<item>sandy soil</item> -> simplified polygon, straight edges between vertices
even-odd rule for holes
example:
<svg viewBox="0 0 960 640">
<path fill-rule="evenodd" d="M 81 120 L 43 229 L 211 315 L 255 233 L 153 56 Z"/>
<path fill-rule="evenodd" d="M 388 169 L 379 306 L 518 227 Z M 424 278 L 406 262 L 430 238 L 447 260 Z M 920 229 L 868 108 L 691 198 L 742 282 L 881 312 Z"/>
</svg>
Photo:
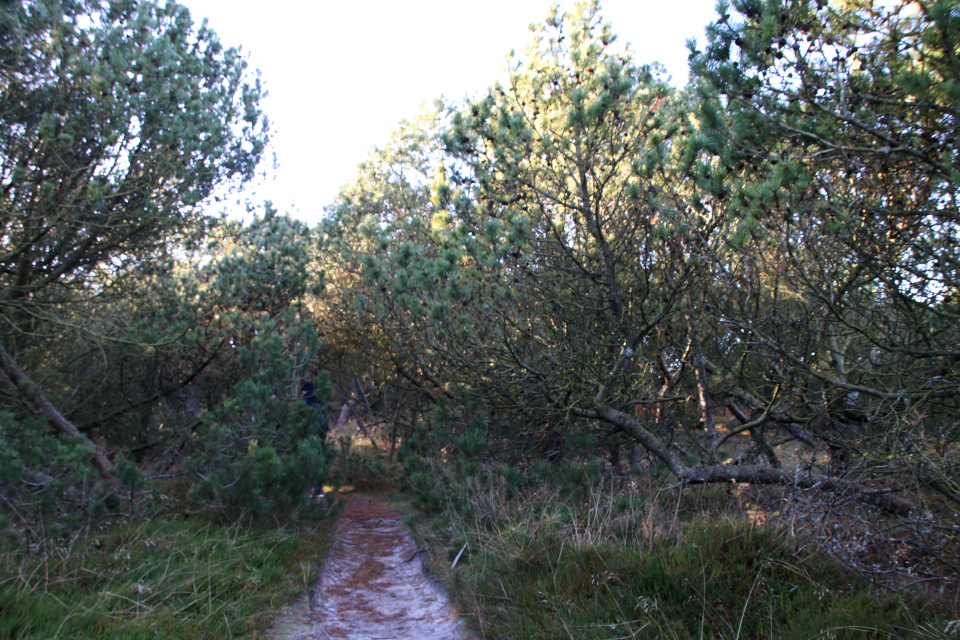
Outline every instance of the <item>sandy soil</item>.
<svg viewBox="0 0 960 640">
<path fill-rule="evenodd" d="M 455 640 L 469 637 L 441 588 L 424 574 L 420 553 L 397 513 L 388 510 L 378 499 L 370 497 L 353 497 L 348 503 L 339 521 L 337 539 L 322 567 L 319 582 L 309 597 L 282 612 L 271 636 L 275 640 L 324 640 L 332 638 L 355 640 Z"/>
</svg>

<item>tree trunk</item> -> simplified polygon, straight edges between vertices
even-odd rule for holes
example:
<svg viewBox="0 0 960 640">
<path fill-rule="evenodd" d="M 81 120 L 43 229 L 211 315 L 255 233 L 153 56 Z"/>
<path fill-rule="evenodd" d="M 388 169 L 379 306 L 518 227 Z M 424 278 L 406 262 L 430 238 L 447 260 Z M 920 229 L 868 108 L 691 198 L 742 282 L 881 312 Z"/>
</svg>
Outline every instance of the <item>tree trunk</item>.
<svg viewBox="0 0 960 640">
<path fill-rule="evenodd" d="M 109 472 L 113 466 L 103 451 L 87 438 L 68 420 L 63 416 L 49 400 L 40 386 L 35 383 L 23 372 L 0 343 L 0 367 L 10 381 L 39 411 L 45 415 L 52 426 L 60 433 L 80 439 L 84 444 L 92 449 L 92 461 L 99 471 L 104 479 L 111 479 Z"/>
<path fill-rule="evenodd" d="M 342 406 L 335 428 L 338 433 L 342 431 L 345 425 L 348 416 L 350 411 L 348 404 L 345 399 L 341 396 L 341 399 L 344 400 Z"/>
<path fill-rule="evenodd" d="M 704 430 L 712 443 L 716 441 L 717 435 L 714 415 L 712 398 L 709 388 L 705 362 L 698 333 L 698 328 L 692 305 L 693 305 L 692 295 L 689 299 L 690 306 L 687 311 L 687 319 L 691 352 L 692 353 L 701 409 L 701 418 Z"/>
<path fill-rule="evenodd" d="M 344 394 L 340 392 L 339 388 L 335 387 L 336 390 L 344 406 L 354 417 L 361 432 L 369 439 L 373 442 L 372 436 L 366 427 L 362 418 L 354 406 L 355 401 L 349 401 Z"/>
</svg>

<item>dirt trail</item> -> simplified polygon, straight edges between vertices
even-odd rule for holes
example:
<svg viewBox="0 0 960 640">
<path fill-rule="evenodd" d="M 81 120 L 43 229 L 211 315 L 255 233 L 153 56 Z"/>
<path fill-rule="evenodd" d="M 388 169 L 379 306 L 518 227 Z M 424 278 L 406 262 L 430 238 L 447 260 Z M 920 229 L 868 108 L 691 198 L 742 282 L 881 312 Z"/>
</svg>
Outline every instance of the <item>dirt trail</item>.
<svg viewBox="0 0 960 640">
<path fill-rule="evenodd" d="M 350 499 L 339 521 L 336 541 L 322 567 L 319 582 L 307 600 L 291 607 L 282 613 L 271 636 L 275 640 L 326 640 L 332 638 L 355 640 L 456 640 L 468 637 L 445 594 L 423 571 L 421 556 L 412 537 L 404 527 L 398 514 L 386 508 L 377 498 L 355 497 Z"/>
</svg>

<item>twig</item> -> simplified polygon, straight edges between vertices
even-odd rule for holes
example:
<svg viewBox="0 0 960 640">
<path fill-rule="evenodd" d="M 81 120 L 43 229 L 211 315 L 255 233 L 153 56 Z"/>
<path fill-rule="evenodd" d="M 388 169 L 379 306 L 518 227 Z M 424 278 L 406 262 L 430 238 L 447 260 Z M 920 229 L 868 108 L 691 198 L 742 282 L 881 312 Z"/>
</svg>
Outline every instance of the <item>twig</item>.
<svg viewBox="0 0 960 640">
<path fill-rule="evenodd" d="M 451 566 L 451 570 L 455 568 L 459 560 L 466 549 L 469 543 L 467 541 L 463 546 L 455 558 Z"/>
</svg>

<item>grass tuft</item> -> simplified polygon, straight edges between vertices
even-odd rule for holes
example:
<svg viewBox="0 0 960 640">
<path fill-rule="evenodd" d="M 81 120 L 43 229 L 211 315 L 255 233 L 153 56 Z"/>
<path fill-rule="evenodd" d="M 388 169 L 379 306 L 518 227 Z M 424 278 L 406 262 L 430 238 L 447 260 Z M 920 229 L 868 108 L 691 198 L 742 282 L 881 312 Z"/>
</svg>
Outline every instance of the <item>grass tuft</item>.
<svg viewBox="0 0 960 640">
<path fill-rule="evenodd" d="M 597 480 L 569 486 L 563 481 L 520 482 L 492 468 L 444 484 L 443 508 L 411 519 L 430 551 L 430 562 L 484 638 L 670 638 L 779 639 L 948 637 L 933 630 L 948 629 L 949 617 L 918 600 L 884 591 L 841 567 L 812 544 L 800 544 L 775 526 L 766 526 L 753 514 L 724 508 L 726 490 L 706 488 L 699 492 L 661 491 L 632 482 Z M 450 568 L 461 549 L 465 549 L 454 568 Z M 413 501 L 421 505 L 423 497 L 415 493 Z"/>
<path fill-rule="evenodd" d="M 8 550 L 0 559 L 0 637 L 15 639 L 129 640 L 152 638 L 216 639 L 254 637 L 270 623 L 269 614 L 312 585 L 317 561 L 330 543 L 319 511 L 312 516 L 313 525 L 302 524 L 296 528 L 273 529 L 258 525 L 224 524 L 199 517 L 130 522 L 98 531 L 93 531 L 58 543 L 48 540 L 32 550 Z"/>
</svg>

